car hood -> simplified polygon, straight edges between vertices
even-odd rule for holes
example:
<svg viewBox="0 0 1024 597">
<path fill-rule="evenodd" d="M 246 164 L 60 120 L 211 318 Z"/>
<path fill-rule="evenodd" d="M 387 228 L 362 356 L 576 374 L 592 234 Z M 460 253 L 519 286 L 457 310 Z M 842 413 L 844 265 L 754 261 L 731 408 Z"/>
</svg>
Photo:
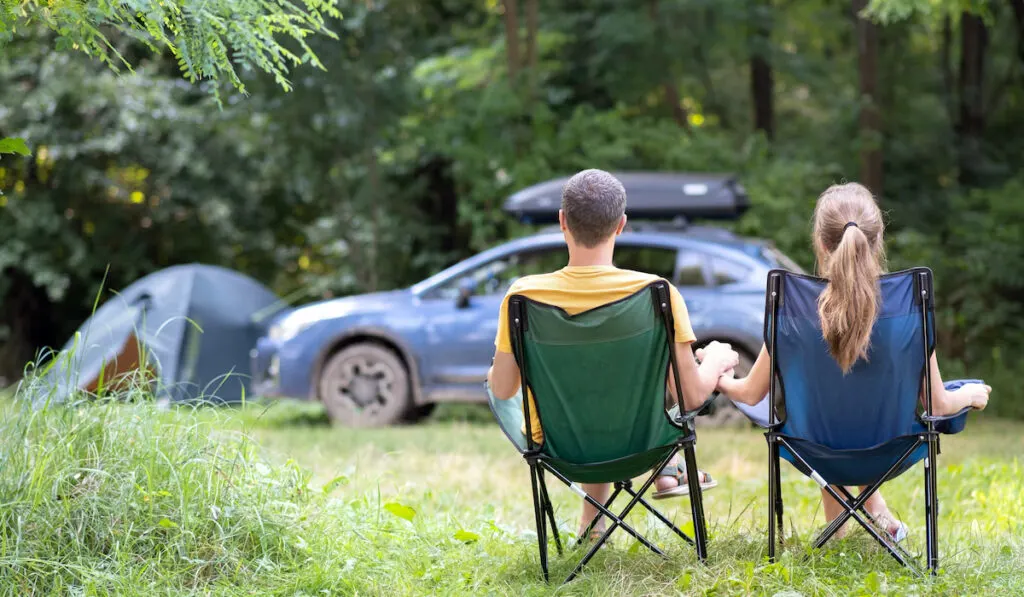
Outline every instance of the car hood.
<svg viewBox="0 0 1024 597">
<path fill-rule="evenodd" d="M 292 316 L 301 314 L 305 318 L 318 320 L 333 319 L 356 313 L 363 313 L 376 312 L 393 308 L 398 304 L 407 302 L 411 300 L 411 293 L 407 290 L 397 290 L 344 297 L 311 303 L 297 308 L 292 311 Z"/>
<path fill-rule="evenodd" d="M 320 301 L 297 307 L 279 315 L 272 322 L 276 325 L 294 326 L 301 328 L 314 323 L 359 314 L 373 313 L 395 308 L 398 305 L 412 301 L 412 293 L 407 290 L 398 290 L 345 297 Z"/>
</svg>

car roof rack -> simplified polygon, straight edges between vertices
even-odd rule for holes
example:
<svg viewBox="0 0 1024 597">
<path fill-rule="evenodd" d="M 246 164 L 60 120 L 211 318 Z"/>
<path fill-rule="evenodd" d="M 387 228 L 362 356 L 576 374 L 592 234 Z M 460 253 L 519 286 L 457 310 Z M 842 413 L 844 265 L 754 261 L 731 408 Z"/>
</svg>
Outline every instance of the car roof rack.
<svg viewBox="0 0 1024 597">
<path fill-rule="evenodd" d="M 749 198 L 734 174 L 693 174 L 658 172 L 620 172 L 612 174 L 623 183 L 627 193 L 627 214 L 632 221 L 651 220 L 669 221 L 684 228 L 689 220 L 704 219 L 735 220 L 749 208 Z M 570 177 L 563 177 L 543 182 L 523 189 L 508 197 L 503 206 L 504 210 L 524 223 L 541 224 L 557 222 L 557 214 L 560 207 L 562 188 Z"/>
</svg>

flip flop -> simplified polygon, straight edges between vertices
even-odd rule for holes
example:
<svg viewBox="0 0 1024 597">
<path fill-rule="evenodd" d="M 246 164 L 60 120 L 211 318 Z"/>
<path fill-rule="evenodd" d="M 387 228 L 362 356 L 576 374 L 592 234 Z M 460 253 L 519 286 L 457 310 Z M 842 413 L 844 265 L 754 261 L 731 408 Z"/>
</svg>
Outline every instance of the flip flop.
<svg viewBox="0 0 1024 597">
<path fill-rule="evenodd" d="M 685 463 L 681 462 L 674 465 L 666 465 L 657 475 L 675 478 L 678 486 L 657 492 L 652 495 L 652 499 L 663 499 L 671 497 L 689 495 L 689 485 L 686 479 Z M 701 491 L 706 491 L 717 486 L 718 482 L 711 477 L 708 473 L 698 470 Z"/>
</svg>

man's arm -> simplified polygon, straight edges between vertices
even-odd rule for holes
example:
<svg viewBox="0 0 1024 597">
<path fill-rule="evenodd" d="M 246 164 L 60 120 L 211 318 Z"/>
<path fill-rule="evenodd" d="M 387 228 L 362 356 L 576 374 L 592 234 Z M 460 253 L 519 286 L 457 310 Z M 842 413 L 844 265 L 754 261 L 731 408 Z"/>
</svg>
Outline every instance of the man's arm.
<svg viewBox="0 0 1024 597">
<path fill-rule="evenodd" d="M 721 376 L 738 365 L 738 354 L 732 350 L 730 345 L 717 342 L 713 342 L 702 350 L 703 359 L 699 367 L 696 361 L 690 343 L 677 342 L 672 344 L 680 371 L 679 375 L 683 396 L 682 410 L 691 410 L 699 407 L 716 388 Z M 668 387 L 672 397 L 677 398 L 675 380 L 670 363 Z"/>
<path fill-rule="evenodd" d="M 513 397 L 517 392 L 520 386 L 520 371 L 513 355 L 509 353 L 496 349 L 492 365 L 487 374 L 487 380 L 491 391 L 495 398 L 506 400 Z"/>
</svg>

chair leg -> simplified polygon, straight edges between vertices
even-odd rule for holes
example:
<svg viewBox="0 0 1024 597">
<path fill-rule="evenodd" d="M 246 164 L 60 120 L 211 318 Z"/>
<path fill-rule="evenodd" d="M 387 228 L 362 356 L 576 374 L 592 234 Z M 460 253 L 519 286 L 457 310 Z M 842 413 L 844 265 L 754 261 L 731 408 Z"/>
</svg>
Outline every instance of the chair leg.
<svg viewBox="0 0 1024 597">
<path fill-rule="evenodd" d="M 694 539 L 688 536 L 671 521 L 649 503 L 641 497 L 638 502 L 652 514 L 676 533 L 680 537 L 688 543 L 695 546 Z M 627 487 L 626 490 L 631 496 L 636 496 L 637 494 Z"/>
<path fill-rule="evenodd" d="M 534 506 L 535 521 L 537 532 L 539 555 L 544 578 L 547 583 L 549 579 L 547 556 L 547 544 L 545 526 L 545 521 L 541 496 L 538 485 L 538 479 L 540 472 L 536 465 L 531 465 L 531 483 Z"/>
<path fill-rule="evenodd" d="M 768 490 L 769 494 L 768 535 L 768 556 L 769 562 L 775 562 L 776 541 L 775 528 L 775 522 L 776 516 L 782 516 L 776 512 L 781 500 L 777 499 L 781 491 L 777 485 L 779 477 L 779 450 L 778 445 L 774 438 L 768 435 L 769 455 L 769 471 Z"/>
<path fill-rule="evenodd" d="M 541 496 L 546 514 L 551 527 L 552 534 L 555 541 L 557 552 L 560 556 L 564 553 L 557 524 L 554 516 L 553 507 L 548 494 L 543 469 L 539 469 L 538 474 L 539 485 Z"/>
<path fill-rule="evenodd" d="M 706 562 L 707 556 L 707 535 L 703 508 L 702 493 L 693 443 L 691 440 L 683 449 L 688 477 L 689 492 L 692 518 L 694 526 L 694 541 L 699 561 Z"/>
<path fill-rule="evenodd" d="M 612 504 L 623 489 L 617 483 L 612 493 L 603 505 L 603 509 L 599 507 L 597 515 L 593 518 L 584 531 L 581 536 L 577 537 L 577 543 L 581 543 L 587 539 L 601 518 L 606 515 L 603 510 L 607 510 L 610 509 Z"/>
<path fill-rule="evenodd" d="M 785 542 L 784 515 L 784 508 L 781 484 L 781 464 L 779 460 L 779 448 L 776 443 L 775 450 L 775 476 L 774 483 L 776 495 L 775 494 L 776 504 L 776 522 L 778 530 L 778 543 L 784 546 Z"/>
<path fill-rule="evenodd" d="M 658 472 L 669 462 L 676 452 L 674 451 L 662 461 L 655 471 L 647 479 L 622 511 L 614 518 L 608 528 L 569 575 L 564 582 L 567 583 L 574 579 L 582 569 L 596 553 L 612 533 L 620 526 L 627 528 L 623 521 L 654 482 Z M 637 533 L 631 533 L 643 544 L 659 555 L 666 555 L 661 550 Z M 691 479 L 697 475 L 690 475 Z M 693 468 L 688 470 L 697 470 Z"/>
<path fill-rule="evenodd" d="M 926 555 L 928 572 L 933 576 L 937 574 L 938 564 L 938 549 L 937 526 L 938 510 L 936 457 L 937 448 L 936 444 L 937 438 L 932 437 L 928 443 L 928 454 L 925 461 L 925 489 L 926 511 Z"/>
</svg>

